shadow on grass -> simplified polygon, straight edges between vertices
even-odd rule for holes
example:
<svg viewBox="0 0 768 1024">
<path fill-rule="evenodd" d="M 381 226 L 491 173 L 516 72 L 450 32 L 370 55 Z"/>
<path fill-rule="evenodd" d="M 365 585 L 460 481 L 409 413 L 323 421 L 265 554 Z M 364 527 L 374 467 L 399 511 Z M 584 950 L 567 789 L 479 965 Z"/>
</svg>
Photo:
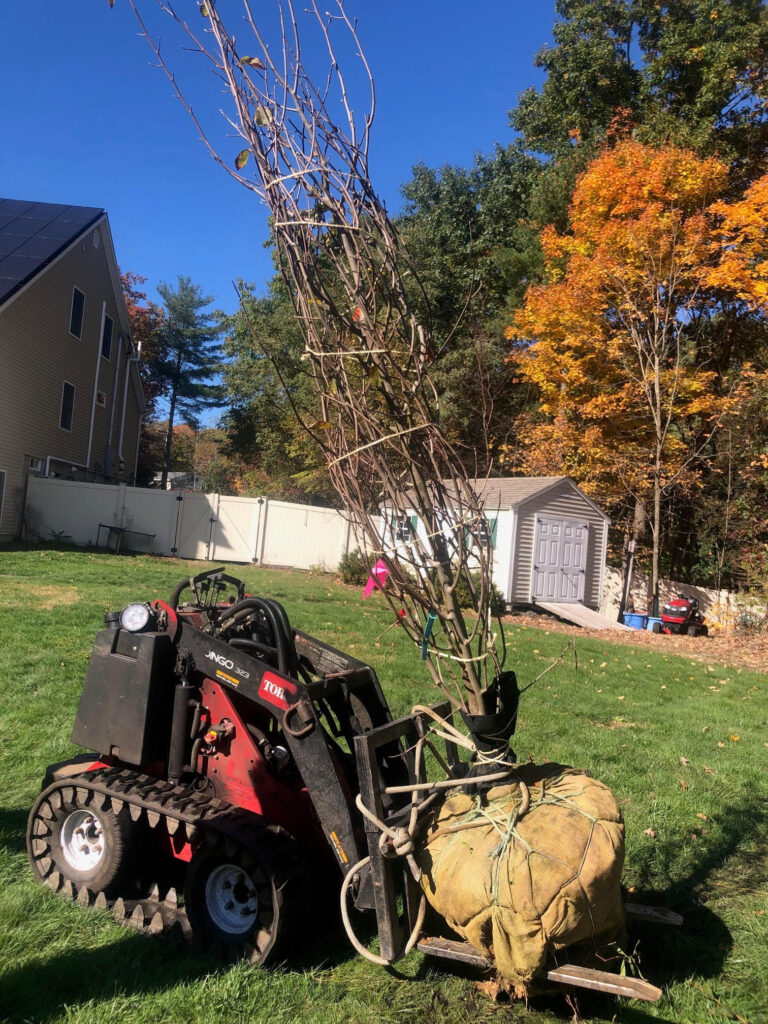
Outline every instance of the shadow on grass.
<svg viewBox="0 0 768 1024">
<path fill-rule="evenodd" d="M 217 966 L 204 958 L 166 940 L 133 934 L 127 933 L 111 944 L 89 949 L 76 949 L 53 956 L 42 954 L 27 961 L 23 966 L 7 971 L 0 980 L 0 1002 L 3 1007 L 3 1021 L 41 1024 L 62 1017 L 65 1007 L 75 1007 L 89 1001 L 99 1002 L 122 996 L 144 995 L 162 990 L 209 975 Z"/>
<path fill-rule="evenodd" d="M 656 845 L 636 867 L 640 878 L 647 881 L 630 896 L 633 902 L 664 906 L 683 915 L 685 924 L 680 928 L 632 922 L 631 935 L 641 939 L 643 972 L 656 984 L 663 985 L 681 981 L 693 975 L 709 978 L 719 975 L 733 944 L 730 932 L 719 916 L 707 904 L 712 901 L 737 897 L 764 880 L 768 856 L 761 848 L 768 825 L 768 801 L 749 795 L 739 807 L 725 806 L 715 822 L 721 831 L 719 840 L 707 845 L 701 844 L 701 852 L 686 875 L 674 881 L 675 863 L 680 853 L 680 836 Z M 667 879 L 665 890 L 653 885 L 655 879 Z"/>
<path fill-rule="evenodd" d="M 681 929 L 632 923 L 632 941 L 640 937 L 643 975 L 661 987 L 692 977 L 712 978 L 720 975 L 733 942 L 729 931 L 718 915 L 707 905 L 708 899 L 727 900 L 763 883 L 768 857 L 757 843 L 768 827 L 768 803 L 752 795 L 738 807 L 725 807 L 718 819 L 719 839 L 704 847 L 688 874 L 673 881 L 681 844 L 673 840 L 655 847 L 635 869 L 646 884 L 631 895 L 634 902 L 665 906 L 682 913 L 686 921 Z M 227 964 L 166 940 L 127 933 L 113 943 L 93 949 L 77 949 L 51 958 L 42 953 L 15 969 L 8 970 L 0 982 L 0 1004 L 9 1021 L 36 1021 L 42 1024 L 61 1016 L 62 1006 L 154 992 L 229 969 Z M 290 962 L 266 969 L 278 974 L 332 968 L 355 957 L 341 926 L 335 900 L 330 898 L 321 907 L 309 912 L 304 934 L 293 947 Z M 633 1024 L 663 1020 L 638 1006 L 618 1005 L 612 998 L 581 992 L 577 997 L 583 1013 Z M 9 850 L 23 852 L 27 812 L 3 808 L 0 812 L 0 839 Z M 481 976 L 477 971 L 426 958 L 410 977 L 421 980 L 432 971 L 458 975 L 472 981 Z M 572 1013 L 562 995 L 531 1000 L 531 1009 L 547 1010 L 566 1021 Z M 375 915 L 354 914 L 354 926 L 360 940 L 367 945 L 375 935 Z M 324 883 L 335 892 L 334 878 Z M 660 888 L 657 881 L 667 879 L 667 888 Z"/>
<path fill-rule="evenodd" d="M 26 853 L 26 831 L 28 815 L 28 810 L 0 808 L 0 844 L 8 850 L 15 853 Z"/>
</svg>

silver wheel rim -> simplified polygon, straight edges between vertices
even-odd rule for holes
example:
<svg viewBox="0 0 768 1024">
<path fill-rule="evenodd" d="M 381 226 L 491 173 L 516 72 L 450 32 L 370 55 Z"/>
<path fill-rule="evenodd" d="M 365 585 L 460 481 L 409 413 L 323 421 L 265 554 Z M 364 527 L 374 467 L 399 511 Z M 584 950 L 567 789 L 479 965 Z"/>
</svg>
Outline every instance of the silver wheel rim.
<svg viewBox="0 0 768 1024">
<path fill-rule="evenodd" d="M 252 879 L 242 868 L 232 864 L 226 863 L 214 868 L 208 877 L 205 887 L 205 899 L 209 915 L 215 926 L 221 930 L 233 934 L 242 935 L 252 931 L 255 926 L 259 907 L 258 895 Z"/>
<path fill-rule="evenodd" d="M 90 811 L 79 809 L 70 813 L 61 825 L 60 834 L 60 845 L 63 856 L 71 868 L 79 872 L 93 871 L 100 863 L 104 855 L 104 835 L 101 823 Z"/>
</svg>

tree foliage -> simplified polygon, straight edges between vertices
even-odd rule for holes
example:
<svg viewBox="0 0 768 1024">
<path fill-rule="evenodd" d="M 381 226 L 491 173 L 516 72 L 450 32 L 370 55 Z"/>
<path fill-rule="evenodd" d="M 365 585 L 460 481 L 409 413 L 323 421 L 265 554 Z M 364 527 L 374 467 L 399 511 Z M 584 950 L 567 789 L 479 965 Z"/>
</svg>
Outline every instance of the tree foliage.
<svg viewBox="0 0 768 1024">
<path fill-rule="evenodd" d="M 470 169 L 447 166 L 438 171 L 419 164 L 402 190 L 406 203 L 397 224 L 407 244 L 422 287 L 413 296 L 434 337 L 436 351 L 432 373 L 441 395 L 441 423 L 465 453 L 473 472 L 485 473 L 492 463 L 494 447 L 508 441 L 525 396 L 511 386 L 505 360 L 510 349 L 502 330 L 511 310 L 519 304 L 529 281 L 541 271 L 541 255 L 537 236 L 528 219 L 529 194 L 538 163 L 514 146 L 505 149 L 498 146 L 491 156 L 478 156 Z"/>
<path fill-rule="evenodd" d="M 172 456 L 174 422 L 178 417 L 195 427 L 203 410 L 222 405 L 223 393 L 215 378 L 221 367 L 221 352 L 217 340 L 220 330 L 220 315 L 204 310 L 213 300 L 187 277 L 178 275 L 176 287 L 164 282 L 157 285 L 164 307 L 160 327 L 155 336 L 158 354 L 154 362 L 153 374 L 168 402 L 168 425 L 164 455 L 161 486 L 165 487 Z"/>
<path fill-rule="evenodd" d="M 521 347 L 515 358 L 516 369 L 538 387 L 542 418 L 529 432 L 526 469 L 566 472 L 605 498 L 608 493 L 627 516 L 639 504 L 652 508 L 654 586 L 658 581 L 662 498 L 673 490 L 688 492 L 700 486 L 704 457 L 714 432 L 735 401 L 719 373 L 723 291 L 735 282 L 712 281 L 716 267 L 725 276 L 722 232 L 723 206 L 714 202 L 726 189 L 729 171 L 723 162 L 672 146 L 651 147 L 629 139 L 599 155 L 578 180 L 570 208 L 571 230 L 565 235 L 545 228 L 541 239 L 547 265 L 546 283 L 531 287 L 509 333 Z"/>
<path fill-rule="evenodd" d="M 224 381 L 230 405 L 224 419 L 232 453 L 240 458 L 241 468 L 235 485 L 239 493 L 253 493 L 280 499 L 321 504 L 334 504 L 335 495 L 327 476 L 322 450 L 301 427 L 295 412 L 299 408 L 302 418 L 311 423 L 320 419 L 319 405 L 305 359 L 303 337 L 282 278 L 278 276 L 271 281 L 267 295 L 258 298 L 253 287 L 240 282 L 241 308 L 222 322 L 227 335 L 225 348 L 228 360 L 224 373 Z"/>
<path fill-rule="evenodd" d="M 155 372 L 155 365 L 160 355 L 159 332 L 162 319 L 162 310 L 148 298 L 142 287 L 146 282 L 146 278 L 131 272 L 120 272 L 123 295 L 129 320 L 132 340 L 135 346 L 140 347 L 141 355 L 139 370 L 146 405 L 145 419 L 151 419 L 154 414 L 157 401 L 164 395 L 164 385 Z"/>
<path fill-rule="evenodd" d="M 674 142 L 753 166 L 765 153 L 768 136 L 768 14 L 762 0 L 728 0 L 715 4 L 708 0 L 557 0 L 555 7 L 558 18 L 553 30 L 554 45 L 543 48 L 533 62 L 547 74 L 541 89 L 525 90 L 510 117 L 528 149 L 560 158 L 579 143 L 593 156 L 594 146 L 604 140 L 618 110 L 627 113 L 645 141 Z"/>
</svg>

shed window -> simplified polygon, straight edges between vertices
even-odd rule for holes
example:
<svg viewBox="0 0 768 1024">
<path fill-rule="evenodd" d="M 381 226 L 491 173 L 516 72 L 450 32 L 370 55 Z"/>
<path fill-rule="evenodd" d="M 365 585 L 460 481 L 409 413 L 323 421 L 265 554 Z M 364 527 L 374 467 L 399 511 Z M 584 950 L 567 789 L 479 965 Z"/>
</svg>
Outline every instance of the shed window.
<svg viewBox="0 0 768 1024">
<path fill-rule="evenodd" d="M 80 339 L 82 331 L 85 298 L 84 293 L 76 287 L 73 290 L 70 321 L 70 333 Z"/>
<path fill-rule="evenodd" d="M 415 515 L 408 516 L 404 515 L 393 514 L 391 520 L 390 526 L 392 539 L 397 542 L 409 542 L 413 533 L 415 533 L 417 527 L 418 517 Z"/>
<path fill-rule="evenodd" d="M 64 381 L 62 393 L 60 416 L 60 427 L 68 431 L 72 429 L 75 389 L 73 385 Z"/>
<path fill-rule="evenodd" d="M 482 547 L 487 547 L 489 543 L 489 531 L 490 533 L 490 548 L 496 549 L 498 520 L 495 516 L 494 518 L 484 518 L 479 520 L 475 529 L 471 530 L 465 527 L 465 543 L 469 548 L 473 543 L 477 543 Z"/>
<path fill-rule="evenodd" d="M 110 359 L 112 342 L 113 328 L 113 321 L 109 316 L 105 316 L 101 344 L 101 354 L 103 358 Z"/>
</svg>

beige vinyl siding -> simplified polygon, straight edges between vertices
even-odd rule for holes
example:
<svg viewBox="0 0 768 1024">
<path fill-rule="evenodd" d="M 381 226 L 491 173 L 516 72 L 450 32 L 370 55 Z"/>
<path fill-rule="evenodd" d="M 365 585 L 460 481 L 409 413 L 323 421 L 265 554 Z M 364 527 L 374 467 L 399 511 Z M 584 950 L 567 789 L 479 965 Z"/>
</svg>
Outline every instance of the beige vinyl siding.
<svg viewBox="0 0 768 1024">
<path fill-rule="evenodd" d="M 102 224 L 100 246 L 93 246 L 94 228 L 89 229 L 65 254 L 0 310 L 0 467 L 7 470 L 5 503 L 0 520 L 0 539 L 8 539 L 17 532 L 20 493 L 23 483 L 25 454 L 31 453 L 43 459 L 50 455 L 81 466 L 86 463 L 94 392 L 94 374 L 98 363 L 98 389 L 106 394 L 106 408 L 94 408 L 91 467 L 98 463 L 103 469 L 113 395 L 114 361 L 121 347 L 118 342 L 120 319 L 111 280 Z M 76 388 L 71 432 L 59 428 L 62 388 L 65 379 Z M 73 287 L 79 288 L 85 296 L 81 338 L 76 338 L 69 332 Z M 111 360 L 100 358 L 102 307 L 106 299 L 106 313 L 115 321 Z M 128 403 L 137 404 L 133 388 L 128 386 Z M 122 380 L 116 397 L 119 404 L 122 400 Z M 115 416 L 119 430 L 119 408 Z"/>
<path fill-rule="evenodd" d="M 607 526 L 606 520 L 581 494 L 572 483 L 565 480 L 556 487 L 544 495 L 538 495 L 518 507 L 518 521 L 513 560 L 513 574 L 512 603 L 517 604 L 529 604 L 531 599 L 531 571 L 532 567 L 536 516 L 583 521 L 589 523 L 589 538 L 585 578 L 584 605 L 596 608 L 599 602 L 603 552 L 603 536 Z"/>
</svg>

